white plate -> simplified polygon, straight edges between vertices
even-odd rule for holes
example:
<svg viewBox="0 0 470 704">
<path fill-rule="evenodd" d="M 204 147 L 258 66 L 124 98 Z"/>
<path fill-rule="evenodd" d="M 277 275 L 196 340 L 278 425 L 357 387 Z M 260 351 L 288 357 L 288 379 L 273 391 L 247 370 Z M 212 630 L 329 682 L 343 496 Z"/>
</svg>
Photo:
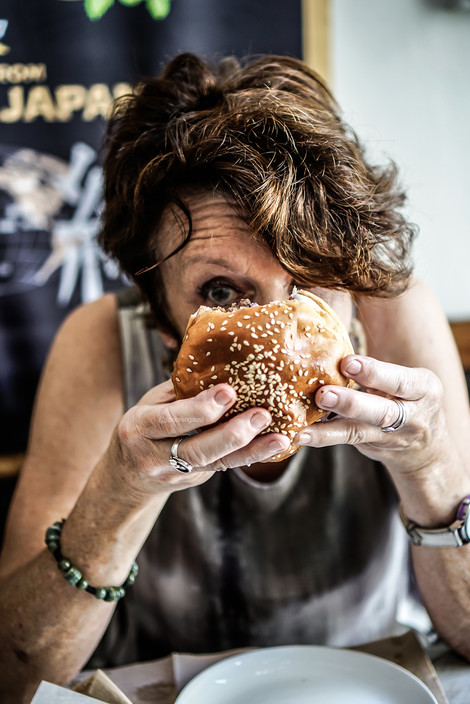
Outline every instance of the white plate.
<svg viewBox="0 0 470 704">
<path fill-rule="evenodd" d="M 406 670 L 382 658 L 354 651 L 318 646 L 281 646 L 252 651 L 227 658 L 206 669 L 187 684 L 177 698 L 175 704 L 384 704 L 438 704 L 434 696 L 422 681 Z"/>
</svg>

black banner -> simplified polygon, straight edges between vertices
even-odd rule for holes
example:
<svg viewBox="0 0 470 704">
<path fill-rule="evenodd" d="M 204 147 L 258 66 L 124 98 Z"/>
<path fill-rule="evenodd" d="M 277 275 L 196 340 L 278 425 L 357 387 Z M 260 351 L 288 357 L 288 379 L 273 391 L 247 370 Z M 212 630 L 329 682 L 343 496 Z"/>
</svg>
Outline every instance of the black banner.
<svg viewBox="0 0 470 704">
<path fill-rule="evenodd" d="M 58 326 L 73 307 L 124 285 L 115 265 L 104 258 L 95 243 L 101 204 L 100 148 L 106 117 L 113 99 L 126 91 L 140 75 L 157 73 L 164 62 L 180 51 L 192 51 L 209 57 L 269 53 L 301 56 L 301 29 L 300 0 L 21 0 L 2 0 L 0 14 L 0 454 L 20 452 L 25 448 L 33 399 L 46 354 Z"/>
</svg>

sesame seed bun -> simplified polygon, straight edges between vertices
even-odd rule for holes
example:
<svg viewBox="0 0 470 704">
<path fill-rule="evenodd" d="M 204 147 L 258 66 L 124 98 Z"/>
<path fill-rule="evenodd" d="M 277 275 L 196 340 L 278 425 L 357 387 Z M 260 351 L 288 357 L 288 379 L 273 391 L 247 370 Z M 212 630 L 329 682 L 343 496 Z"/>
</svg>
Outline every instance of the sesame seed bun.
<svg viewBox="0 0 470 704">
<path fill-rule="evenodd" d="M 294 291 L 289 300 L 275 301 L 265 305 L 257 305 L 246 300 L 229 308 L 202 306 L 190 317 L 179 353 L 174 365 L 172 380 L 177 399 L 192 397 L 201 391 L 223 382 L 230 384 L 237 392 L 237 401 L 221 420 L 252 407 L 263 407 L 270 411 L 273 420 L 265 432 L 277 432 L 287 436 L 292 440 L 299 431 L 322 418 L 327 412 L 319 409 L 314 402 L 315 393 L 324 384 L 351 386 L 352 382 L 339 373 L 340 359 L 354 352 L 347 331 L 339 317 L 322 299 L 307 291 Z M 300 448 L 293 444 L 289 449 L 273 457 L 268 461 L 279 461 L 295 453 Z"/>
</svg>

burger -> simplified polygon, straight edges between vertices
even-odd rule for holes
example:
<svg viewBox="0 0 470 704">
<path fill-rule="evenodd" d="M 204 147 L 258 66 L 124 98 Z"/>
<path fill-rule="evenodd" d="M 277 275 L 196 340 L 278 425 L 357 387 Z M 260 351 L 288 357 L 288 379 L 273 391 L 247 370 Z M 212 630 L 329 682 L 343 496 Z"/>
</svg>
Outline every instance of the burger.
<svg viewBox="0 0 470 704">
<path fill-rule="evenodd" d="M 181 347 L 172 372 L 172 381 L 177 399 L 193 397 L 202 391 L 220 383 L 229 383 L 237 393 L 237 400 L 222 418 L 221 422 L 252 407 L 265 407 L 271 414 L 272 422 L 263 433 L 275 432 L 286 435 L 292 441 L 299 431 L 320 420 L 327 412 L 318 408 L 315 402 L 315 394 L 320 387 L 327 384 L 351 386 L 353 382 L 340 373 L 340 360 L 353 351 L 347 330 L 337 315 L 325 301 L 308 291 L 294 289 L 288 300 L 274 301 L 262 306 L 245 299 L 228 307 L 213 307 L 201 306 L 189 319 Z M 272 457 L 268 461 L 280 461 L 295 453 L 300 447 L 292 444 L 287 450 Z"/>
</svg>

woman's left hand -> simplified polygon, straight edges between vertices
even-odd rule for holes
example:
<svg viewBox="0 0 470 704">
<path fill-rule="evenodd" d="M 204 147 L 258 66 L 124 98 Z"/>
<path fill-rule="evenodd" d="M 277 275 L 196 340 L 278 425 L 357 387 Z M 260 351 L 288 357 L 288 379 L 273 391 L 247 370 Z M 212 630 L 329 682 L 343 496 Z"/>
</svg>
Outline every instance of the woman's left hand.
<svg viewBox="0 0 470 704">
<path fill-rule="evenodd" d="M 439 462 L 445 452 L 446 436 L 444 415 L 442 411 L 442 385 L 438 377 L 428 369 L 404 367 L 365 356 L 351 355 L 342 360 L 341 367 L 342 373 L 356 382 L 360 389 L 331 386 L 325 386 L 316 393 L 315 401 L 319 408 L 338 414 L 330 422 L 318 422 L 301 432 L 295 443 L 317 447 L 341 444 L 355 445 L 359 451 L 371 458 L 382 461 L 389 469 L 405 473 L 418 471 Z M 400 424 L 396 430 L 383 430 Z"/>
</svg>

